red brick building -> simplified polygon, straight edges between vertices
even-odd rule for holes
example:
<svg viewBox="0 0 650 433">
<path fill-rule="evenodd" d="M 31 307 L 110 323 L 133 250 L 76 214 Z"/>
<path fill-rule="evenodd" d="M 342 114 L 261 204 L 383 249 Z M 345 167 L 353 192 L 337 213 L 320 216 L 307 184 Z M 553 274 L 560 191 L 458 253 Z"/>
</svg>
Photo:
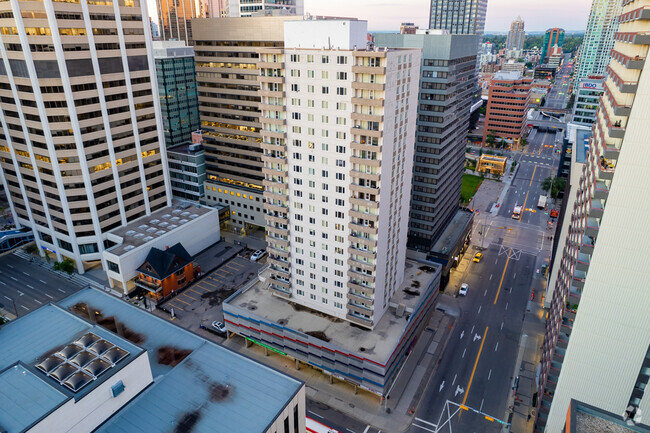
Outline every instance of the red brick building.
<svg viewBox="0 0 650 433">
<path fill-rule="evenodd" d="M 135 281 L 136 285 L 145 290 L 147 296 L 154 300 L 167 296 L 173 291 L 177 291 L 193 281 L 195 277 L 195 268 L 190 255 L 179 242 L 173 246 L 164 250 L 156 248 L 151 249 L 145 261 L 137 270 L 139 274 Z"/>
<path fill-rule="evenodd" d="M 525 127 L 533 79 L 529 77 L 522 77 L 519 72 L 499 72 L 494 75 L 489 89 L 483 140 L 484 144 L 489 134 L 496 136 L 496 141 L 505 140 L 509 143 L 517 143 L 521 138 Z"/>
</svg>

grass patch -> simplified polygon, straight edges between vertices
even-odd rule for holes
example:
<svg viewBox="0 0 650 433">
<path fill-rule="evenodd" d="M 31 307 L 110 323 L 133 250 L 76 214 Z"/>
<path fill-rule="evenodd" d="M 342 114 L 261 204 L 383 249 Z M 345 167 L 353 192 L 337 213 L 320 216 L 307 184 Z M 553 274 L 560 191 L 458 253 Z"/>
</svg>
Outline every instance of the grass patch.
<svg viewBox="0 0 650 433">
<path fill-rule="evenodd" d="M 467 174 L 463 174 L 462 180 L 461 191 L 461 203 L 468 203 L 474 195 L 481 184 L 484 178 L 478 176 Z"/>
</svg>

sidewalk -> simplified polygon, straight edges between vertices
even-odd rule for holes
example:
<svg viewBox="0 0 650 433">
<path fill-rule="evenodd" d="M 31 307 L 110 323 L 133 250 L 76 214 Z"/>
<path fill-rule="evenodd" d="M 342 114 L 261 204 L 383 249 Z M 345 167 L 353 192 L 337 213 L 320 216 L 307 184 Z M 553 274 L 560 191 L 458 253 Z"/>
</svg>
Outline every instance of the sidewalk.
<svg viewBox="0 0 650 433">
<path fill-rule="evenodd" d="M 453 328 L 454 318 L 439 311 L 435 310 L 403 367 L 390 393 L 391 398 L 386 401 L 387 409 L 378 396 L 361 390 L 355 394 L 354 387 L 338 380 L 331 383 L 328 375 L 302 362 L 297 370 L 295 360 L 270 353 L 267 355 L 262 347 L 254 345 L 247 348 L 240 337 L 232 337 L 224 342 L 225 346 L 306 382 L 306 397 L 324 404 L 351 417 L 359 420 L 384 432 L 398 433 L 407 430 L 412 422 L 420 400 L 439 363 Z"/>
<path fill-rule="evenodd" d="M 532 433 L 534 428 L 535 410 L 533 403 L 533 397 L 537 390 L 536 378 L 538 365 L 540 361 L 545 329 L 545 323 L 544 319 L 545 313 L 541 296 L 544 292 L 545 279 L 538 277 L 533 280 L 533 286 L 535 290 L 535 299 L 528 302 L 524 320 L 519 352 L 513 377 L 519 377 L 517 389 L 509 396 L 505 418 L 511 422 L 510 428 L 504 428 L 502 432 L 525 433 Z M 512 385 L 514 388 L 514 379 Z"/>
</svg>

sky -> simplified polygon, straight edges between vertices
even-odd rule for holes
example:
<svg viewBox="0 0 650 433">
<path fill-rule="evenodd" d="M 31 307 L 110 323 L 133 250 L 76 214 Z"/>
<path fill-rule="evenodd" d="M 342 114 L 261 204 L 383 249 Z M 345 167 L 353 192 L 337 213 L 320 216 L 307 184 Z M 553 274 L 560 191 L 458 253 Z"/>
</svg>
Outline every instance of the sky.
<svg viewBox="0 0 650 433">
<path fill-rule="evenodd" d="M 523 18 L 526 31 L 543 31 L 552 27 L 559 27 L 568 30 L 585 30 L 592 0 L 488 0 L 486 23 L 486 32 L 507 32 L 511 22 L 519 15 Z M 385 30 L 399 30 L 400 22 L 414 22 L 422 28 L 428 27 L 428 10 L 430 6 L 430 0 L 304 0 L 305 10 L 313 15 L 344 16 L 368 20 L 368 27 L 370 31 Z"/>
</svg>

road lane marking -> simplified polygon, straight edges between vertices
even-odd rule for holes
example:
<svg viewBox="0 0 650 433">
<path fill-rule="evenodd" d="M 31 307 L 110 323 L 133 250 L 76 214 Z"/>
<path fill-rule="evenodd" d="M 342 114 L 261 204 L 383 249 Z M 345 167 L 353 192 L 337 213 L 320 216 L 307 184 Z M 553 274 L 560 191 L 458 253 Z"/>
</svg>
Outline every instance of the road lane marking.
<svg viewBox="0 0 650 433">
<path fill-rule="evenodd" d="M 50 299 L 54 299 L 52 296 L 46 293 L 45 292 L 45 296 L 49 297 Z"/>
<path fill-rule="evenodd" d="M 479 306 L 478 313 L 476 314 L 480 314 L 482 306 Z"/>
<path fill-rule="evenodd" d="M 42 302 L 36 299 L 33 300 L 38 303 L 40 305 L 42 305 Z"/>
<path fill-rule="evenodd" d="M 505 309 L 507 310 L 508 308 L 508 303 L 507 301 Z"/>
<path fill-rule="evenodd" d="M 537 166 L 536 164 L 534 167 L 534 168 L 529 185 L 530 186 L 532 186 L 532 181 L 533 181 Z"/>
<path fill-rule="evenodd" d="M 324 417 L 314 412 L 310 411 L 307 412 L 322 419 L 324 419 Z"/>
<path fill-rule="evenodd" d="M 48 283 L 42 280 L 38 280 L 42 283 L 45 284 L 46 284 Z"/>
<path fill-rule="evenodd" d="M 514 273 L 513 278 L 514 279 L 516 279 L 516 273 Z"/>
<path fill-rule="evenodd" d="M 29 311 L 29 309 L 23 305 L 21 305 L 22 309 L 23 307 L 24 309 Z"/>
<path fill-rule="evenodd" d="M 433 430 L 416 424 L 415 423 L 413 424 L 414 426 L 429 432 L 436 433 L 437 430 Z"/>
<path fill-rule="evenodd" d="M 65 291 L 59 288 L 57 288 L 57 290 L 63 293 L 65 293 Z"/>
<path fill-rule="evenodd" d="M 488 328 L 486 325 L 485 331 L 481 340 L 481 344 L 476 358 L 467 388 L 465 394 L 464 392 L 464 396 L 462 404 L 465 405 L 466 401 L 468 397 L 477 366 L 479 360 L 481 355 L 483 346 L 486 340 L 487 332 L 488 332 Z"/>
<path fill-rule="evenodd" d="M 484 399 L 482 399 L 481 404 L 479 410 L 480 411 L 482 411 L 483 403 L 484 403 Z"/>
<path fill-rule="evenodd" d="M 6 285 L 6 283 L 5 283 L 1 281 L 0 280 L 0 284 L 4 285 L 5 287 Z"/>
<path fill-rule="evenodd" d="M 195 301 L 199 300 L 191 296 L 187 293 L 184 293 L 183 295 Z"/>
<path fill-rule="evenodd" d="M 367 425 L 367 426 L 363 433 L 367 433 L 370 428 L 370 425 Z"/>
<path fill-rule="evenodd" d="M 487 288 L 484 293 L 484 296 L 488 295 L 487 294 Z"/>
<path fill-rule="evenodd" d="M 30 285 L 26 284 L 28 285 L 25 285 L 31 289 L 34 289 L 34 287 Z"/>
<path fill-rule="evenodd" d="M 186 302 L 179 298 L 176 298 L 176 300 L 181 302 L 187 305 L 192 305 L 190 304 L 187 302 Z"/>
<path fill-rule="evenodd" d="M 30 274 L 26 272 L 23 271 L 23 274 L 27 275 L 25 276 L 30 276 Z"/>
<path fill-rule="evenodd" d="M 495 262 L 496 265 L 498 263 L 498 259 L 496 259 Z"/>
<path fill-rule="evenodd" d="M 497 342 L 494 350 L 496 352 L 498 349 L 499 342 Z"/>
<path fill-rule="evenodd" d="M 457 374 L 456 373 L 452 382 L 452 386 L 454 385 L 457 378 Z"/>
<path fill-rule="evenodd" d="M 24 294 L 24 293 L 20 291 L 16 291 L 19 293 L 19 296 L 23 296 Z"/>
<path fill-rule="evenodd" d="M 192 289 L 188 289 L 188 290 L 193 292 L 201 296 L 202 296 L 202 293 L 195 291 L 194 288 L 190 288 Z"/>
<path fill-rule="evenodd" d="M 504 324 L 502 321 L 500 329 L 501 331 L 503 328 L 503 324 Z"/>
<path fill-rule="evenodd" d="M 512 250 L 511 248 L 504 267 L 504 268 L 496 296 L 495 297 L 494 304 L 496 304 L 500 293 L 501 288 L 505 275 L 510 258 L 510 253 Z"/>
<path fill-rule="evenodd" d="M 15 277 L 11 276 L 10 277 L 11 279 L 15 281 L 18 281 Z"/>
<path fill-rule="evenodd" d="M 465 348 L 462 355 L 462 358 L 464 358 L 466 352 L 466 348 Z"/>
<path fill-rule="evenodd" d="M 488 376 L 488 380 L 490 380 L 491 376 L 491 370 L 490 368 Z"/>
<path fill-rule="evenodd" d="M 11 300 L 9 301 L 13 300 L 5 295 L 4 297 L 9 300 Z"/>
<path fill-rule="evenodd" d="M 348 428 L 346 428 L 346 430 L 352 433 L 356 433 L 356 432 Z"/>
<path fill-rule="evenodd" d="M 470 334 L 473 333 L 474 329 L 474 327 L 473 325 L 470 331 Z"/>
<path fill-rule="evenodd" d="M 433 426 L 434 428 L 438 426 L 437 425 L 432 423 L 416 417 L 415 416 L 415 420 L 419 422 L 420 422 Z"/>
<path fill-rule="evenodd" d="M 490 282 L 492 279 L 493 275 L 491 274 L 489 278 Z"/>
<path fill-rule="evenodd" d="M 8 264 L 7 265 L 8 267 L 14 269 L 14 267 L 12 265 Z"/>
</svg>

